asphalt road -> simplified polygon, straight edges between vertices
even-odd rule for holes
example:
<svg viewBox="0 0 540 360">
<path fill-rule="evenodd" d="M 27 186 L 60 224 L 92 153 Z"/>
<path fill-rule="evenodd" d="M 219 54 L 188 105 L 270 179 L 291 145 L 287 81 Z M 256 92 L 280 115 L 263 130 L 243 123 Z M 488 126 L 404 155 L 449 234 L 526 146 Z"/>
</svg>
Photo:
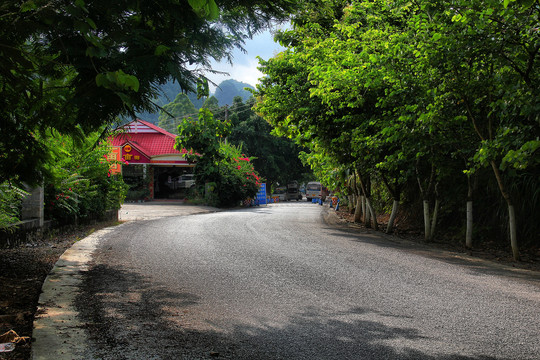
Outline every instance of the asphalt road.
<svg viewBox="0 0 540 360">
<path fill-rule="evenodd" d="M 100 243 L 90 269 L 84 277 L 82 292 L 76 300 L 82 323 L 90 335 L 92 357 L 107 359 L 197 359 L 214 358 L 237 359 L 540 359 L 540 283 L 537 276 L 527 277 L 482 261 L 470 261 L 442 254 L 432 254 L 419 246 L 368 232 L 362 233 L 327 223 L 323 220 L 323 208 L 314 204 L 292 202 L 254 208 L 188 216 L 170 217 L 128 223 L 111 231 Z"/>
</svg>

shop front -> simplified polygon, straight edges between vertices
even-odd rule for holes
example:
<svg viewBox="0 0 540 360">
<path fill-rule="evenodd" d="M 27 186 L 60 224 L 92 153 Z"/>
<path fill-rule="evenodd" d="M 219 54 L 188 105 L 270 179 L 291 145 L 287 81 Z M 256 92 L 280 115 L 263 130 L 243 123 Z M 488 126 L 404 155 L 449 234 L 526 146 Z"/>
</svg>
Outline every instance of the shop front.
<svg viewBox="0 0 540 360">
<path fill-rule="evenodd" d="M 114 159 L 124 162 L 120 167 L 120 163 L 116 169 L 110 169 L 114 172 L 121 172 L 125 181 L 130 187 L 126 200 L 130 201 L 160 199 L 184 199 L 194 186 L 193 175 L 194 164 L 187 161 L 184 156 L 186 150 L 182 152 L 174 149 L 175 135 L 168 132 L 148 122 L 138 119 L 121 127 L 111 140 L 113 148 L 110 155 L 110 159 Z"/>
</svg>

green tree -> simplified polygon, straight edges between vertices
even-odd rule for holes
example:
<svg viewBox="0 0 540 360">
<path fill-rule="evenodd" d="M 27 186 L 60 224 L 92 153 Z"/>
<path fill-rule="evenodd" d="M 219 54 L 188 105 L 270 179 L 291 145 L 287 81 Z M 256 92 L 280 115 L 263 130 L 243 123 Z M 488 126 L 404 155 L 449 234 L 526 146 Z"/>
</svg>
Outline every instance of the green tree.
<svg viewBox="0 0 540 360">
<path fill-rule="evenodd" d="M 210 96 L 205 100 L 203 105 L 202 107 L 207 109 L 211 111 L 212 113 L 216 114 L 220 110 L 218 101 L 216 97 L 214 96 Z"/>
<path fill-rule="evenodd" d="M 231 49 L 242 46 L 244 40 L 267 25 L 274 19 L 284 19 L 297 3 L 288 1 L 238 1 L 217 3 L 213 0 L 170 2 L 145 2 L 126 0 L 110 2 L 98 0 L 85 1 L 43 0 L 31 0 L 22 2 L 10 2 L 0 6 L 0 132 L 6 135 L 0 141 L 0 181 L 18 176 L 21 181 L 37 182 L 43 177 L 44 165 L 50 158 L 43 135 L 50 129 L 75 136 L 97 130 L 104 124 L 111 125 L 118 116 L 133 116 L 135 112 L 156 111 L 156 106 L 152 101 L 158 94 L 158 86 L 173 78 L 184 91 L 193 90 L 193 84 L 209 69 L 211 59 L 231 61 Z M 199 65 L 194 71 L 192 64 Z"/>
<path fill-rule="evenodd" d="M 445 77 L 446 92 L 462 115 L 473 126 L 478 145 L 472 161 L 472 169 L 488 166 L 492 170 L 500 191 L 507 204 L 510 241 L 514 258 L 519 260 L 518 228 L 515 206 L 515 195 L 509 190 L 511 182 L 518 182 L 523 174 L 538 169 L 539 162 L 538 157 L 540 126 L 540 70 L 538 65 L 540 58 L 540 46 L 538 42 L 538 29 L 540 6 L 539 2 L 505 7 L 498 1 L 478 1 L 471 3 L 461 2 L 457 12 L 441 11 L 437 18 L 441 36 L 439 40 L 440 49 L 432 61 L 448 56 L 444 63 L 447 73 Z M 472 23 L 477 30 L 471 34 Z"/>
<path fill-rule="evenodd" d="M 292 140 L 272 135 L 272 128 L 268 122 L 254 112 L 252 108 L 255 102 L 254 98 L 248 99 L 244 104 L 241 97 L 235 97 L 233 104 L 229 109 L 229 117 L 232 126 L 231 133 L 228 137 L 229 142 L 237 145 L 241 147 L 245 153 L 250 155 L 253 159 L 252 161 L 256 169 L 267 182 L 267 190 L 276 184 L 285 185 L 292 181 L 305 181 L 310 171 L 302 163 L 299 157 L 300 152 L 299 147 Z"/>
<path fill-rule="evenodd" d="M 512 219 L 512 194 L 507 189 L 511 183 L 523 181 L 538 171 L 539 126 L 538 61 L 540 47 L 537 40 L 538 2 L 505 7 L 501 1 L 421 1 L 415 2 L 378 0 L 345 2 L 327 1 L 311 3 L 293 18 L 293 28 L 275 36 L 289 49 L 268 61 L 261 61 L 261 70 L 266 74 L 257 90 L 260 100 L 256 108 L 275 128 L 277 133 L 291 137 L 311 151 L 305 157 L 324 179 L 346 169 L 354 169 L 363 195 L 369 201 L 373 180 L 382 181 L 396 203 L 404 187 L 407 194 L 414 194 L 411 186 L 415 184 L 424 204 L 426 239 L 433 237 L 440 203 L 444 204 L 443 211 L 455 212 L 455 198 L 470 198 L 473 187 L 466 185 L 473 173 L 487 166 L 491 167 Z M 514 257 L 518 258 L 514 219 L 509 221 Z M 476 179 L 489 183 L 483 174 Z"/>
<path fill-rule="evenodd" d="M 56 220 L 61 223 L 75 223 L 73 222 L 101 219 L 108 210 L 118 210 L 123 202 L 127 191 L 127 187 L 122 180 L 121 175 L 111 175 L 111 164 L 108 156 L 110 149 L 109 145 L 105 143 L 95 146 L 101 132 L 90 133 L 83 141 L 74 141 L 70 136 L 55 134 L 51 134 L 48 138 L 52 149 L 51 157 L 55 160 L 47 164 L 47 176 L 44 180 L 45 212 L 46 218 Z"/>
<path fill-rule="evenodd" d="M 10 226 L 19 221 L 20 215 L 20 210 L 22 199 L 29 194 L 22 189 L 18 188 L 7 182 L 0 184 L 0 230 L 4 231 L 5 230 L 9 231 L 15 229 Z"/>
<path fill-rule="evenodd" d="M 187 158 L 195 162 L 195 176 L 201 192 L 207 192 L 207 200 L 212 205 L 222 207 L 238 206 L 241 201 L 254 197 L 258 190 L 260 183 L 260 179 L 248 157 L 241 153 L 241 148 L 226 144 L 224 140 L 230 133 L 230 123 L 216 119 L 208 109 L 204 108 L 200 110 L 198 119 L 196 120 L 190 118 L 184 119 L 178 128 L 180 134 L 176 139 L 176 148 L 188 150 Z M 208 198 L 209 192 L 211 196 Z"/>
<path fill-rule="evenodd" d="M 159 121 L 158 126 L 170 132 L 175 133 L 180 122 L 183 117 L 190 116 L 194 116 L 197 112 L 195 107 L 186 94 L 180 92 L 176 97 L 174 101 L 166 105 L 164 105 L 159 117 Z"/>
</svg>

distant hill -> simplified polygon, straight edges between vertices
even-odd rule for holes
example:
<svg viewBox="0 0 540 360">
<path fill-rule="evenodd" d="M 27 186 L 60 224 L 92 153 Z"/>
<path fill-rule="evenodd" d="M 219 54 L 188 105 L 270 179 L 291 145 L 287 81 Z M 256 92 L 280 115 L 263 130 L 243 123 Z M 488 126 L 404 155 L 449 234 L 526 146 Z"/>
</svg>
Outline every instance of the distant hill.
<svg viewBox="0 0 540 360">
<path fill-rule="evenodd" d="M 213 95 L 218 99 L 219 106 L 232 105 L 234 97 L 241 96 L 244 101 L 250 98 L 253 95 L 248 91 L 243 88 L 249 88 L 254 89 L 254 87 L 246 83 L 240 82 L 236 80 L 231 79 L 221 82 Z"/>
<path fill-rule="evenodd" d="M 162 107 L 174 101 L 177 96 L 181 91 L 180 86 L 177 82 L 170 81 L 160 86 L 161 94 L 153 101 L 158 105 Z M 138 118 L 148 121 L 157 125 L 159 123 L 159 119 L 160 111 L 153 113 L 145 112 L 141 113 L 137 113 Z M 187 95 L 197 110 L 203 105 L 204 101 L 203 99 L 198 100 L 195 93 L 190 92 Z"/>
<path fill-rule="evenodd" d="M 243 88 L 249 88 L 253 89 L 253 86 L 236 80 L 230 79 L 231 80 L 226 80 L 219 84 L 215 92 L 209 96 L 213 95 L 217 98 L 219 106 L 232 105 L 234 97 L 241 96 L 244 101 L 251 97 L 251 93 Z M 181 92 L 179 84 L 175 82 L 170 81 L 160 87 L 162 93 L 154 102 L 162 107 L 174 101 L 177 95 Z M 137 113 L 137 116 L 142 119 L 153 123 L 157 125 L 159 122 L 159 112 L 153 113 L 143 112 L 145 113 Z M 204 103 L 204 99 L 197 99 L 197 95 L 191 92 L 186 94 L 197 110 L 201 108 Z"/>
</svg>

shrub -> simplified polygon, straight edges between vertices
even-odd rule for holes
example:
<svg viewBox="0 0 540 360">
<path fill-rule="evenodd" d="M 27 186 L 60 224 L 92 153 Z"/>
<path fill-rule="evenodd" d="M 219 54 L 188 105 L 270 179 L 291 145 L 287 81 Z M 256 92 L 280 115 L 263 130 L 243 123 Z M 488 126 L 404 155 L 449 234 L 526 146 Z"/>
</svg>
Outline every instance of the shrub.
<svg viewBox="0 0 540 360">
<path fill-rule="evenodd" d="M 56 136 L 51 138 L 51 142 L 55 143 L 53 155 L 56 161 L 48 169 L 48 174 L 45 180 L 45 218 L 54 219 L 62 223 L 72 223 L 79 220 L 101 219 L 108 210 L 118 209 L 121 205 L 127 192 L 127 188 L 122 179 L 121 175 L 111 175 L 109 162 L 107 156 L 109 149 L 107 144 L 95 145 L 98 139 L 98 134 L 92 134 L 82 143 L 76 143 L 70 138 Z"/>
<path fill-rule="evenodd" d="M 176 148 L 180 150 L 185 149 L 189 150 L 186 155 L 190 161 L 197 161 L 194 170 L 197 184 L 199 184 L 199 191 L 205 193 L 205 198 L 210 206 L 229 207 L 238 205 L 244 200 L 255 196 L 259 188 L 260 179 L 248 157 L 242 154 L 241 148 L 222 141 L 229 134 L 229 124 L 214 118 L 211 112 L 206 109 L 200 109 L 198 122 L 189 118 L 184 120 L 179 126 L 179 135 L 176 141 Z"/>
<path fill-rule="evenodd" d="M 28 195 L 23 189 L 18 188 L 7 182 L 3 182 L 5 183 L 0 184 L 0 229 L 12 229 L 11 225 L 19 221 L 21 203 L 23 198 Z"/>
</svg>

